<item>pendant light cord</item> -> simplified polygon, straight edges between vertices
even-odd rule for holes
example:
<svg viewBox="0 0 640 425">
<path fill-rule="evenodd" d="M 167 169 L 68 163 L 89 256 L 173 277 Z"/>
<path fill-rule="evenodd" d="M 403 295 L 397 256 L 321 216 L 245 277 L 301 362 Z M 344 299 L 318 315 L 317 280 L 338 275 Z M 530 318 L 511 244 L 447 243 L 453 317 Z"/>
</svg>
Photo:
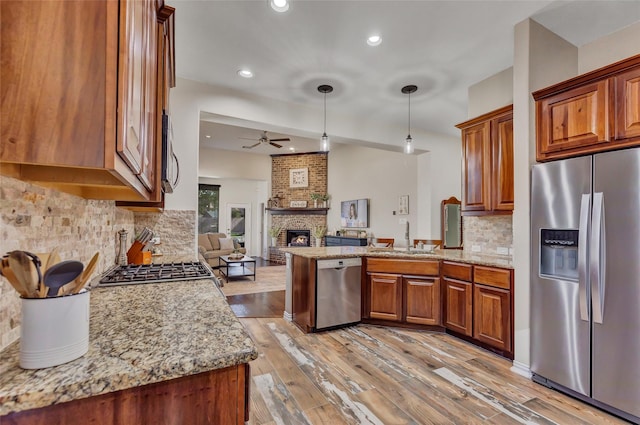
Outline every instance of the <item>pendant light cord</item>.
<svg viewBox="0 0 640 425">
<path fill-rule="evenodd" d="M 327 135 L 326 134 L 326 90 L 324 93 L 324 121 L 323 134 Z"/>
<path fill-rule="evenodd" d="M 411 94 L 409 91 L 408 96 L 408 133 L 409 137 L 410 135 L 410 123 L 411 115 L 410 111 L 411 107 L 410 96 L 411 98 Z"/>
</svg>

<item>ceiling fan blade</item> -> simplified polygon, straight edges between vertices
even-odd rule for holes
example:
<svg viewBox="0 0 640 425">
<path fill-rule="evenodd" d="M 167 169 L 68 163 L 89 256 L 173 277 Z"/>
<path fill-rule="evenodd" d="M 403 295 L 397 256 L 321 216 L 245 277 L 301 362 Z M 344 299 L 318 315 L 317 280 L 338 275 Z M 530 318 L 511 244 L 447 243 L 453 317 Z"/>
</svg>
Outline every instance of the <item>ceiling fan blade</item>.
<svg viewBox="0 0 640 425">
<path fill-rule="evenodd" d="M 261 142 L 259 142 L 255 144 L 250 146 L 241 146 L 246 149 L 251 149 L 261 144 Z"/>
<path fill-rule="evenodd" d="M 269 140 L 273 142 L 284 141 L 290 141 L 290 138 L 280 138 L 278 139 L 271 139 Z"/>
<path fill-rule="evenodd" d="M 238 137 L 238 139 L 250 140 L 254 141 L 259 139 L 253 138 L 248 138 L 242 137 Z"/>
<path fill-rule="evenodd" d="M 273 143 L 272 141 L 270 142 L 269 143 L 269 144 L 277 148 L 281 148 L 283 146 L 276 143 Z"/>
</svg>

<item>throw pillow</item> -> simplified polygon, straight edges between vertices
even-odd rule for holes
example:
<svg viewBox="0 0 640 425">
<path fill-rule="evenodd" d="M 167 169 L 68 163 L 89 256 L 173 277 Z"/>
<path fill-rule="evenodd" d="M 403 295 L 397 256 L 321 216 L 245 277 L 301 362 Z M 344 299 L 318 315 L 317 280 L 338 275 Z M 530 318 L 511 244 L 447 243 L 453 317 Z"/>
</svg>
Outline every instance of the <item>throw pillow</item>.
<svg viewBox="0 0 640 425">
<path fill-rule="evenodd" d="M 233 238 L 221 238 L 219 239 L 220 245 L 220 249 L 223 250 L 229 250 L 227 249 L 233 250 L 234 248 Z"/>
</svg>

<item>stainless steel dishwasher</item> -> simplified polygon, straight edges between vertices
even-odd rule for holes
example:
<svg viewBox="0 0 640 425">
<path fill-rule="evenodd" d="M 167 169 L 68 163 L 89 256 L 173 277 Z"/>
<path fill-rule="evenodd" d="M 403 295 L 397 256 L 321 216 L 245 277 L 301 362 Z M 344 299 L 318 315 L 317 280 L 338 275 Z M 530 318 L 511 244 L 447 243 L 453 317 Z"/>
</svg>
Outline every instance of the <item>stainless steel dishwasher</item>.
<svg viewBox="0 0 640 425">
<path fill-rule="evenodd" d="M 316 301 L 316 314 L 315 329 L 319 330 L 359 322 L 361 318 L 361 258 L 346 258 L 342 259 L 317 260 Z"/>
</svg>

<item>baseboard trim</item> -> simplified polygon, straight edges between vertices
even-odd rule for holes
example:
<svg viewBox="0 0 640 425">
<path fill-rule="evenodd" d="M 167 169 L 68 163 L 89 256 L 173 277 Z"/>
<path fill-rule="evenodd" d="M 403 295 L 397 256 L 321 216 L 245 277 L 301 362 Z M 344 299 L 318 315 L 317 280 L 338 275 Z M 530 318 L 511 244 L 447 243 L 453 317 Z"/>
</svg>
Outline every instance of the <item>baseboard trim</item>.
<svg viewBox="0 0 640 425">
<path fill-rule="evenodd" d="M 529 370 L 529 366 L 521 362 L 514 360 L 513 365 L 510 369 L 513 372 L 529 379 L 533 378 L 532 377 L 532 373 L 530 369 Z"/>
<path fill-rule="evenodd" d="M 287 312 L 288 311 L 284 311 L 283 316 L 284 320 L 286 320 L 290 322 L 293 320 L 293 316 L 292 314 Z"/>
</svg>

